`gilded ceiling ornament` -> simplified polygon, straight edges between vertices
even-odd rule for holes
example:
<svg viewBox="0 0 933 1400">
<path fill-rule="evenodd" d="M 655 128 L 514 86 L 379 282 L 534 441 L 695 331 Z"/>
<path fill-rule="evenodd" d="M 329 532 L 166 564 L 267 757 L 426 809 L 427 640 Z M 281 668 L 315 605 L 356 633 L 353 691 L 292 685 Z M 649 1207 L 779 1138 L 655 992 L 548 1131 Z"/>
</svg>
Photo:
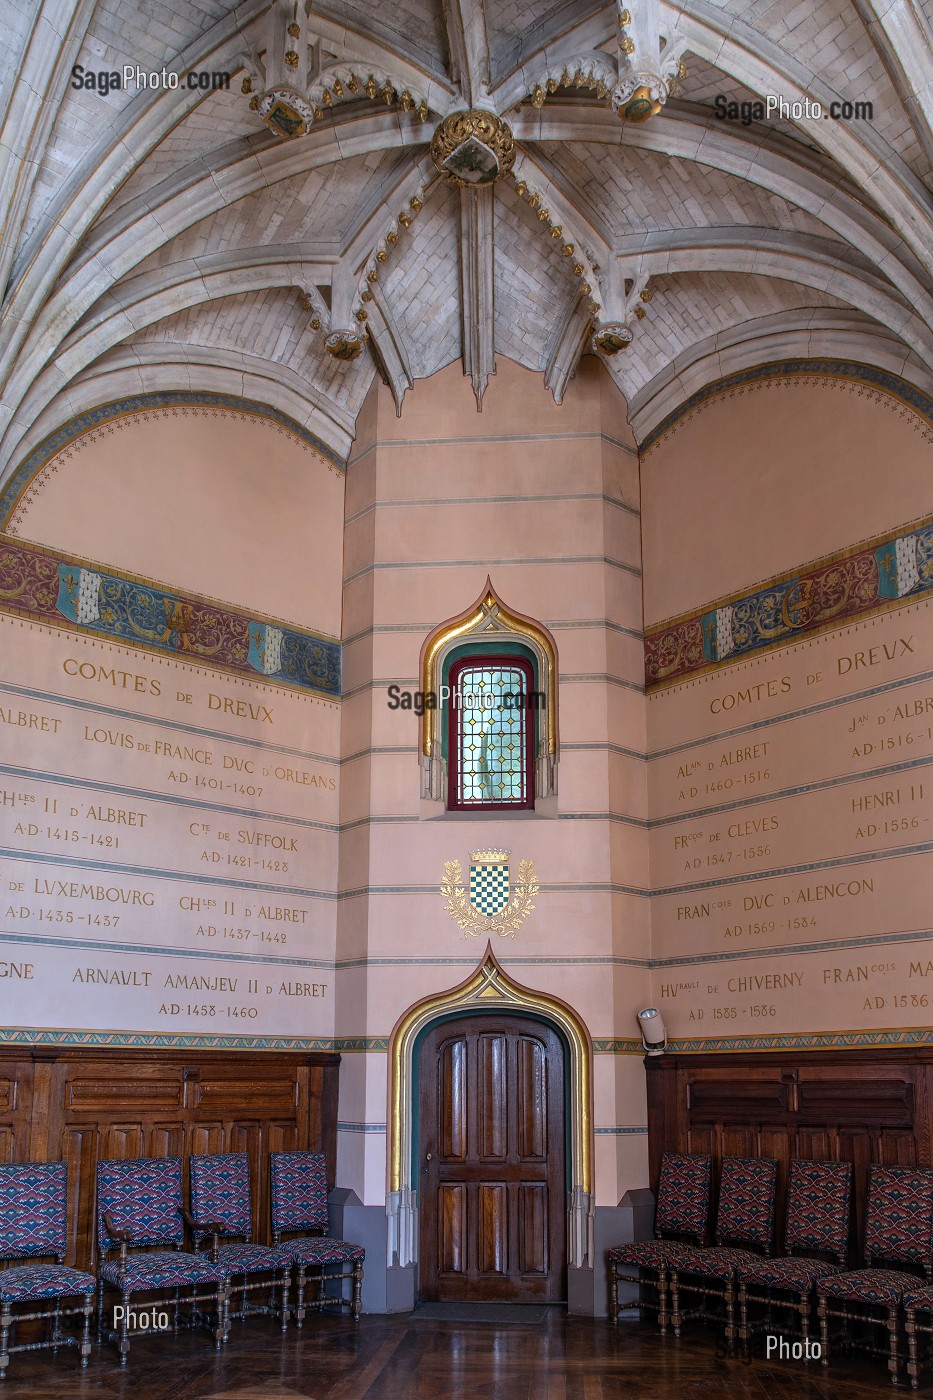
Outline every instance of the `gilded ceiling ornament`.
<svg viewBox="0 0 933 1400">
<path fill-rule="evenodd" d="M 614 355 L 630 345 L 634 337 L 631 328 L 623 323 L 608 323 L 596 327 L 591 340 L 591 346 L 594 352 L 609 356 Z"/>
<path fill-rule="evenodd" d="M 450 183 L 463 187 L 491 184 L 510 172 L 515 160 L 514 139 L 509 125 L 493 112 L 476 108 L 449 114 L 435 130 L 430 149 L 434 164 Z"/>
<path fill-rule="evenodd" d="M 443 878 L 440 888 L 446 911 L 462 930 L 463 936 L 494 933 L 512 938 L 534 908 L 534 901 L 539 889 L 533 861 L 525 860 L 519 862 L 517 879 L 513 890 L 510 885 L 509 850 L 479 850 L 471 853 L 468 887 L 464 881 L 460 861 L 445 861 Z"/>
<path fill-rule="evenodd" d="M 340 361 L 354 361 L 362 353 L 364 341 L 364 332 L 361 328 L 333 331 L 325 340 L 325 348 L 331 356 Z"/>
</svg>

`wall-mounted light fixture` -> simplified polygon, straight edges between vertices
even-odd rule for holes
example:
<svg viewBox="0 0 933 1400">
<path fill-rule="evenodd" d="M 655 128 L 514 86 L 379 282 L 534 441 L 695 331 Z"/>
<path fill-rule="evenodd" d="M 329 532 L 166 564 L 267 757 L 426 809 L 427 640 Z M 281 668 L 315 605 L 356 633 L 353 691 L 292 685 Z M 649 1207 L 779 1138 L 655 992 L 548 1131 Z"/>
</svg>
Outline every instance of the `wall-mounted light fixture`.
<svg viewBox="0 0 933 1400">
<path fill-rule="evenodd" d="M 643 1047 L 648 1055 L 660 1055 L 664 1053 L 667 1043 L 667 1032 L 660 1013 L 656 1008 L 650 1007 L 637 1012 L 637 1017 L 642 1037 Z"/>
</svg>

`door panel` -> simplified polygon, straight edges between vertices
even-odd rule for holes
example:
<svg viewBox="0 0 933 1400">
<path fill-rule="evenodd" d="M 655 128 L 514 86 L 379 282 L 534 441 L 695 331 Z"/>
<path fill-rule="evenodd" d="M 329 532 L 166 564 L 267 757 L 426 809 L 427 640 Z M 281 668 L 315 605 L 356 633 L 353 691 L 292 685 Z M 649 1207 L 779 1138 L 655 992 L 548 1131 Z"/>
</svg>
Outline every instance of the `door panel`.
<svg viewBox="0 0 933 1400">
<path fill-rule="evenodd" d="M 559 1300 L 565 1297 L 566 1192 L 564 1162 L 564 1063 L 562 1042 L 552 1028 L 518 1016 L 482 1015 L 445 1023 L 427 1032 L 420 1051 L 420 1143 L 421 1296 L 432 1300 Z"/>
</svg>

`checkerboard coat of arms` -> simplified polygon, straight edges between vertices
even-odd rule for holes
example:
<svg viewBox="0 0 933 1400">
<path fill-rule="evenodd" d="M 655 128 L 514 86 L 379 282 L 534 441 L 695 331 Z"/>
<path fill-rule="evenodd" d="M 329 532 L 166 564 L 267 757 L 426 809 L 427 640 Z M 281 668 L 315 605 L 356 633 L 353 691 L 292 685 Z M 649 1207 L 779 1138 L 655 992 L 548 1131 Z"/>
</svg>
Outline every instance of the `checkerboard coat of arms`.
<svg viewBox="0 0 933 1400">
<path fill-rule="evenodd" d="M 445 901 L 445 910 L 462 930 L 463 936 L 495 933 L 512 938 L 534 908 L 534 900 L 539 890 L 533 861 L 525 860 L 519 862 L 514 887 L 511 880 L 508 850 L 482 850 L 471 852 L 469 878 L 465 883 L 459 860 L 445 862 L 440 892 Z"/>
</svg>

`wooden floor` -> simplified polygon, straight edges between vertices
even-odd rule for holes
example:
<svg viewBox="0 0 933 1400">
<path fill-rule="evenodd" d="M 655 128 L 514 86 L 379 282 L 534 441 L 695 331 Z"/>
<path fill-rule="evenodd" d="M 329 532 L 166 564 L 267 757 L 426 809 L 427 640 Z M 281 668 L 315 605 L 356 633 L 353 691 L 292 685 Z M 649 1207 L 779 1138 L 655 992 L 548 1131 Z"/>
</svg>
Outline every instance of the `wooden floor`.
<svg viewBox="0 0 933 1400">
<path fill-rule="evenodd" d="M 337 1314 L 313 1317 L 300 1334 L 291 1328 L 285 1339 L 266 1318 L 235 1325 L 226 1348 L 218 1356 L 205 1334 L 134 1341 L 128 1368 L 122 1374 L 109 1351 L 95 1350 L 87 1370 L 80 1372 L 75 1352 L 64 1353 L 57 1364 L 45 1352 L 13 1356 L 1 1400 L 111 1400 L 352 1400 L 588 1400 L 820 1400 L 875 1400 L 893 1394 L 883 1364 L 877 1360 L 843 1361 L 826 1370 L 817 1364 L 726 1358 L 711 1332 L 692 1331 L 678 1342 L 661 1339 L 652 1324 L 623 1323 L 617 1328 L 603 1320 L 567 1318 L 561 1310 L 549 1309 L 546 1320 L 536 1325 L 483 1325 L 418 1320 L 418 1316 L 365 1316 L 358 1326 Z"/>
</svg>

